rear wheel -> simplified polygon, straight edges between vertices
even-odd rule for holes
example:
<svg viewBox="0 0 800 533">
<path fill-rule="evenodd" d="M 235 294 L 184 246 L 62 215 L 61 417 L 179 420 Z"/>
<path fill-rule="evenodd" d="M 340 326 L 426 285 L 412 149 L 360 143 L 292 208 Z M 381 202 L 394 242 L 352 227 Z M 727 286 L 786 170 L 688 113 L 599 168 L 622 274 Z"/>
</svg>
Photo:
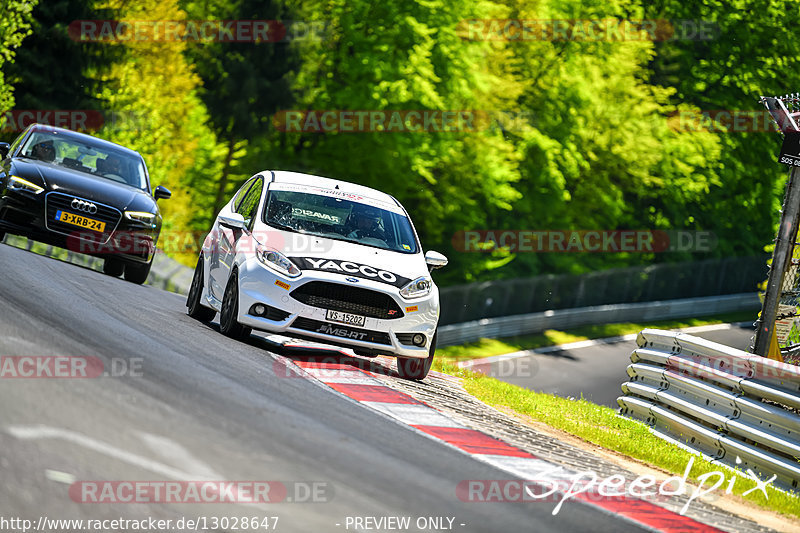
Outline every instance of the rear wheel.
<svg viewBox="0 0 800 533">
<path fill-rule="evenodd" d="M 430 348 L 428 357 L 424 359 L 408 358 L 397 358 L 397 370 L 401 378 L 412 380 L 422 380 L 427 376 L 432 365 L 435 353 L 438 333 L 434 333 Z"/>
<path fill-rule="evenodd" d="M 224 294 L 220 314 L 220 331 L 225 335 L 237 339 L 243 339 L 249 337 L 252 329 L 243 325 L 238 322 L 239 295 L 238 286 L 238 272 L 234 270 L 230 276 Z"/>
<path fill-rule="evenodd" d="M 4 239 L 6 234 L 4 231 L 0 231 L 0 242 L 3 242 Z"/>
<path fill-rule="evenodd" d="M 187 314 L 191 317 L 204 322 L 209 321 L 215 316 L 216 311 L 201 304 L 202 295 L 204 286 L 204 263 L 202 253 L 198 260 L 187 298 Z"/>
<path fill-rule="evenodd" d="M 103 272 L 108 275 L 115 277 L 118 277 L 122 275 L 124 270 L 124 264 L 120 261 L 116 259 L 108 258 L 104 260 L 103 267 Z"/>
<path fill-rule="evenodd" d="M 146 280 L 149 274 L 151 267 L 151 262 L 146 264 L 126 264 L 124 267 L 124 280 L 137 284 L 143 284 Z"/>
</svg>

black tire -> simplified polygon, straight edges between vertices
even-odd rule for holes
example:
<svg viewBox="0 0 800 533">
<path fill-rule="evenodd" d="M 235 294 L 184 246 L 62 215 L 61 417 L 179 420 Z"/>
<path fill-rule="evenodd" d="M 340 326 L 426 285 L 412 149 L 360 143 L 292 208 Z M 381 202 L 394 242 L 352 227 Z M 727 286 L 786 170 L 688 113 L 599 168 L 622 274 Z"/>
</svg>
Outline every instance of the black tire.
<svg viewBox="0 0 800 533">
<path fill-rule="evenodd" d="M 151 267 L 151 263 L 143 264 L 129 264 L 124 265 L 124 277 L 126 281 L 137 284 L 143 284 L 146 280 L 149 274 Z"/>
<path fill-rule="evenodd" d="M 435 332 L 431 344 L 427 359 L 403 358 L 397 358 L 397 368 L 399 376 L 404 379 L 413 380 L 423 380 L 428 374 L 434 358 L 436 349 L 438 332 Z"/>
<path fill-rule="evenodd" d="M 248 338 L 251 332 L 251 328 L 242 325 L 237 321 L 239 304 L 238 277 L 238 273 L 235 269 L 231 274 L 227 283 L 220 312 L 220 331 L 227 336 L 236 339 L 243 339 Z"/>
<path fill-rule="evenodd" d="M 0 242 L 1 244 L 4 240 L 6 233 L 7 232 L 1 231 L 0 232 Z"/>
<path fill-rule="evenodd" d="M 103 272 L 110 276 L 116 277 L 120 277 L 123 273 L 125 266 L 122 262 L 116 259 L 110 258 L 104 259 L 103 268 Z"/>
<path fill-rule="evenodd" d="M 201 303 L 204 281 L 204 264 L 202 255 L 199 256 L 189 291 L 187 297 L 186 305 L 188 309 L 187 314 L 191 317 L 204 322 L 210 321 L 216 314 L 216 310 L 203 306 Z"/>
</svg>

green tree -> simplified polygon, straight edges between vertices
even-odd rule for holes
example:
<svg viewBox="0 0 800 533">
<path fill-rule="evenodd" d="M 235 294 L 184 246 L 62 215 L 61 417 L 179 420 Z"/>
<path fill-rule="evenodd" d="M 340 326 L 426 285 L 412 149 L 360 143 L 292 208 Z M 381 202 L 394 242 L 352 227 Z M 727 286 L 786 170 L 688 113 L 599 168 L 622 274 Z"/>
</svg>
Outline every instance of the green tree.
<svg viewBox="0 0 800 533">
<path fill-rule="evenodd" d="M 121 47 L 122 56 L 101 77 L 102 89 L 98 96 L 114 114 L 115 119 L 104 127 L 99 135 L 139 151 L 147 161 L 153 185 L 164 185 L 173 191 L 173 197 L 161 205 L 164 218 L 161 246 L 174 257 L 188 264 L 195 264 L 197 250 L 193 232 L 207 230 L 215 184 L 221 170 L 222 150 L 207 124 L 209 117 L 197 93 L 201 81 L 185 57 L 186 42 L 182 40 L 163 41 L 130 39 L 107 45 Z M 109 4 L 105 6 L 114 10 L 116 18 L 123 21 L 146 20 L 179 21 L 187 19 L 185 13 L 178 8 L 176 1 L 145 0 L 135 3 Z"/>
<path fill-rule="evenodd" d="M 104 14 L 96 11 L 90 3 L 83 0 L 51 0 L 39 3 L 33 8 L 32 34 L 27 37 L 17 52 L 17 61 L 5 70 L 15 89 L 17 96 L 17 106 L 22 109 L 49 110 L 53 109 L 64 110 L 98 109 L 101 103 L 96 99 L 97 82 L 91 72 L 101 72 L 113 59 L 112 54 L 116 48 L 97 43 L 81 43 L 69 35 L 69 26 L 72 21 L 102 19 Z"/>
<path fill-rule="evenodd" d="M 198 93 L 207 108 L 213 130 L 226 147 L 222 170 L 217 181 L 211 219 L 227 200 L 231 181 L 235 184 L 239 179 L 231 180 L 231 172 L 236 172 L 236 162 L 245 152 L 248 146 L 253 146 L 254 152 L 260 154 L 260 143 L 253 141 L 264 137 L 269 128 L 271 116 L 278 110 L 290 105 L 292 98 L 289 86 L 289 74 L 296 64 L 287 40 L 280 40 L 280 33 L 275 32 L 275 42 L 220 42 L 198 43 L 187 48 L 187 55 L 203 81 Z M 226 0 L 218 2 L 189 2 L 185 4 L 189 17 L 196 19 L 268 20 L 279 21 L 286 12 L 278 2 L 258 0 Z M 245 171 L 246 175 L 237 178 L 248 177 L 253 173 Z"/>
<path fill-rule="evenodd" d="M 792 0 L 694 0 L 688 1 L 658 0 L 647 4 L 644 10 L 647 17 L 687 21 L 688 30 L 679 36 L 690 37 L 657 43 L 651 65 L 654 82 L 674 89 L 673 100 L 687 102 L 704 110 L 741 111 L 745 113 L 763 112 L 764 108 L 758 101 L 760 96 L 772 96 L 800 90 L 800 42 L 796 39 L 795 30 L 800 23 L 798 4 Z M 772 131 L 739 131 L 734 128 L 718 135 L 721 144 L 720 181 L 710 189 L 704 208 L 696 212 L 696 218 L 716 231 L 726 253 L 733 255 L 753 255 L 774 239 L 786 174 L 785 168 L 776 163 L 781 137 Z M 691 28 L 707 30 L 706 35 L 692 35 Z"/>
<path fill-rule="evenodd" d="M 5 78 L 5 73 L 10 65 L 14 62 L 15 52 L 26 36 L 30 34 L 31 14 L 35 2 L 20 0 L 7 0 L 0 4 L 0 111 L 6 111 L 12 109 L 14 105 L 13 89 L 9 80 Z"/>
<path fill-rule="evenodd" d="M 329 2 L 306 2 L 294 7 L 302 20 L 325 22 L 326 30 L 321 38 L 298 42 L 302 65 L 294 83 L 299 109 L 351 111 L 397 110 L 466 111 L 493 112 L 510 108 L 519 85 L 509 72 L 505 51 L 488 43 L 465 41 L 459 34 L 460 23 L 466 19 L 492 16 L 496 7 L 492 3 L 467 1 L 383 2 L 334 0 Z M 391 132 L 371 130 L 350 133 L 274 132 L 274 162 L 283 167 L 352 181 L 383 190 L 399 198 L 411 213 L 426 249 L 437 248 L 451 256 L 451 267 L 437 275 L 444 280 L 470 279 L 494 265 L 491 258 L 477 254 L 461 254 L 452 249 L 451 239 L 458 230 L 486 227 L 496 213 L 510 214 L 512 203 L 520 197 L 516 190 L 518 156 L 513 145 L 499 132 L 477 123 L 476 132 L 418 131 Z"/>
</svg>

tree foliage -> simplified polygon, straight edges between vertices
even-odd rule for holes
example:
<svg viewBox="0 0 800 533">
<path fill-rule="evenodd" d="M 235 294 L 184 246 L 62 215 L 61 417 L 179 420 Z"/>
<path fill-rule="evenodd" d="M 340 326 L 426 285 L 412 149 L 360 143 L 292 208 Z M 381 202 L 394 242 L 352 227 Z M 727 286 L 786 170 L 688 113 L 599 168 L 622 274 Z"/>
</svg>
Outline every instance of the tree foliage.
<svg viewBox="0 0 800 533">
<path fill-rule="evenodd" d="M 65 43 L 63 33 L 38 35 L 23 42 L 19 65 L 12 71 L 29 104 L 77 109 L 95 97 L 115 117 L 101 134 L 145 154 L 155 183 L 174 188 L 175 198 L 164 204 L 168 231 L 204 230 L 221 203 L 244 178 L 266 167 L 304 171 L 364 184 L 394 194 L 410 211 L 426 249 L 438 249 L 451 257 L 451 266 L 436 276 L 445 283 L 568 271 L 574 272 L 655 261 L 756 254 L 772 239 L 785 176 L 774 160 L 780 138 L 773 132 L 724 131 L 705 122 L 684 122 L 708 110 L 761 111 L 757 97 L 800 90 L 798 42 L 792 37 L 800 12 L 790 0 L 657 0 L 649 3 L 638 0 L 423 0 L 384 2 L 365 0 L 300 0 L 296 2 L 241 0 L 96 1 L 58 0 L 34 12 L 36 29 L 58 28 L 58 17 L 86 16 L 82 10 L 110 9 L 111 16 L 128 20 L 241 19 L 295 20 L 324 29 L 287 42 L 127 42 L 97 45 Z M 484 253 L 462 253 L 452 241 L 461 231 L 482 229 L 561 230 L 675 229 L 711 231 L 717 236 L 717 247 L 709 254 L 553 253 L 516 253 L 502 248 Z M 503 19 L 566 21 L 608 20 L 685 22 L 716 27 L 710 38 L 653 39 L 645 30 L 630 39 L 544 38 L 528 40 L 473 38 L 467 22 Z M 393 131 L 369 126 L 350 131 L 287 131 L 284 112 L 466 112 L 477 118 L 476 126 L 455 131 Z M 5 50 L 13 49 L 26 32 L 24 2 L 6 2 L 0 24 Z M 67 78 L 64 92 L 53 91 L 40 82 L 50 75 Z M 8 104 L 9 90 L 0 83 L 0 103 Z"/>
<path fill-rule="evenodd" d="M 0 111 L 6 111 L 12 109 L 14 102 L 11 80 L 6 79 L 4 73 L 10 64 L 13 64 L 16 50 L 31 31 L 30 26 L 32 17 L 31 12 L 36 3 L 24 0 L 6 0 L 0 4 Z"/>
</svg>

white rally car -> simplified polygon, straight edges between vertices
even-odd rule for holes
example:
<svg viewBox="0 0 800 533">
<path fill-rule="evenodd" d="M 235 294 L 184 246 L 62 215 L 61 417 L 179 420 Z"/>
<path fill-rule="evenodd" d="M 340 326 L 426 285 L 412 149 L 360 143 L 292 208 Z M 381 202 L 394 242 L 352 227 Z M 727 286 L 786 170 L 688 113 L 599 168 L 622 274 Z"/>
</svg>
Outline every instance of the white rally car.
<svg viewBox="0 0 800 533">
<path fill-rule="evenodd" d="M 388 354 L 398 357 L 398 372 L 404 379 L 424 379 L 434 358 L 439 310 L 439 294 L 429 272 L 447 264 L 445 256 L 433 251 L 424 254 L 407 212 L 397 200 L 383 192 L 343 181 L 284 171 L 263 171 L 250 178 L 219 213 L 213 227 L 204 242 L 187 300 L 188 315 L 207 322 L 220 312 L 220 331 L 231 337 L 246 337 L 254 329 L 353 348 L 358 355 Z"/>
</svg>

